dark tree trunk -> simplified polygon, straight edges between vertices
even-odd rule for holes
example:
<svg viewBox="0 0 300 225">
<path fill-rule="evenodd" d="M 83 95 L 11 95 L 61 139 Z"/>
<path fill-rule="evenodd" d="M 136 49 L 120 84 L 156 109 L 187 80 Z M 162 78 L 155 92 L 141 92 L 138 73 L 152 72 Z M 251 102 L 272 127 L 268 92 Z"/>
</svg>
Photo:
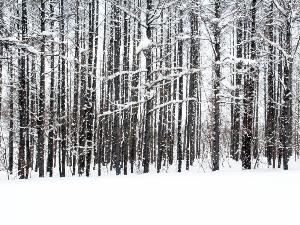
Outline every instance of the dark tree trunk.
<svg viewBox="0 0 300 225">
<path fill-rule="evenodd" d="M 33 165 L 33 153 L 31 152 L 30 145 L 30 120 L 32 116 L 33 112 L 34 113 L 36 112 L 31 111 L 30 104 L 31 86 L 31 82 L 29 78 L 33 71 L 32 70 L 29 64 L 30 58 L 28 54 L 26 57 L 26 110 L 26 125 L 25 144 L 26 153 L 25 166 L 25 178 L 28 179 L 29 175 L 29 170 L 32 163 Z M 34 114 L 35 117 L 38 114 Z M 34 59 L 36 57 L 33 57 L 33 61 Z M 36 167 L 36 172 L 37 170 L 37 165 Z"/>
<path fill-rule="evenodd" d="M 165 143 L 166 139 L 165 136 L 165 128 L 164 107 L 160 107 L 159 109 L 158 124 L 158 141 L 157 146 L 158 144 L 157 163 L 157 173 L 160 173 L 162 166 L 162 161 L 165 150 L 166 145 Z M 163 105 L 164 103 L 165 95 L 165 91 L 164 80 L 159 88 L 160 95 L 159 93 L 159 105 Z M 164 34 L 163 36 L 164 30 L 163 22 L 164 20 L 164 11 L 163 13 L 162 11 L 160 20 L 161 19 L 160 33 L 161 39 L 160 37 L 160 42 L 163 43 L 164 41 Z M 163 57 L 163 50 L 161 46 L 159 57 L 161 60 Z M 161 67 L 163 67 L 163 62 L 162 59 L 159 65 Z"/>
<path fill-rule="evenodd" d="M 253 124 L 254 120 L 253 116 L 254 102 L 254 86 L 255 80 L 258 75 L 258 69 L 256 65 L 251 65 L 250 69 L 250 73 L 245 73 L 244 84 L 244 101 L 243 99 L 244 107 L 243 129 L 242 150 L 242 163 L 243 169 L 251 169 L 251 149 L 253 142 Z M 251 7 L 251 35 L 250 50 L 251 60 L 256 60 L 256 42 L 254 38 L 256 34 L 256 7 L 257 2 L 256 0 L 252 0 Z"/>
<path fill-rule="evenodd" d="M 284 68 L 283 72 L 284 76 L 283 82 L 284 80 L 283 102 L 281 119 L 282 117 L 282 124 L 283 128 L 282 135 L 283 157 L 283 166 L 284 170 L 288 170 L 288 165 L 289 159 L 292 149 L 292 71 L 293 59 L 290 57 L 285 57 L 284 62 Z M 285 9 L 288 15 L 284 15 L 285 17 L 285 22 L 284 26 L 285 32 L 285 40 L 286 44 L 285 46 L 285 50 L 288 56 L 290 56 L 292 51 L 291 42 L 292 35 L 291 31 L 291 27 L 292 5 L 291 0 L 286 1 Z"/>
<path fill-rule="evenodd" d="M 24 179 L 25 177 L 25 150 L 26 140 L 25 138 L 27 126 L 26 111 L 26 102 L 27 98 L 26 87 L 26 58 L 25 54 L 24 49 L 20 49 L 19 71 L 19 88 L 18 92 L 19 102 L 19 119 L 20 123 L 19 136 L 19 145 L 18 168 L 18 175 L 20 179 Z M 27 33 L 27 0 L 22 0 L 21 7 L 21 37 L 23 42 L 26 43 Z"/>
<path fill-rule="evenodd" d="M 74 81 L 73 106 L 73 110 L 72 131 L 72 135 L 73 133 L 72 142 L 73 147 L 72 162 L 72 175 L 75 175 L 76 171 L 76 165 L 78 150 L 78 117 L 79 111 L 78 113 L 79 107 L 78 108 L 79 102 L 79 89 L 80 69 L 80 58 L 79 47 L 80 49 L 79 43 L 80 39 L 79 34 L 79 28 L 80 30 L 79 22 L 80 18 L 79 17 L 79 13 L 80 1 L 76 0 L 75 13 L 75 21 L 76 25 L 75 30 L 75 61 L 74 59 L 75 67 Z"/>
<path fill-rule="evenodd" d="M 278 149 L 278 168 L 281 168 L 283 155 L 283 150 L 282 145 L 283 141 L 283 137 L 282 116 L 282 103 L 283 87 L 282 83 L 283 79 L 283 62 L 284 58 L 283 57 L 283 53 L 281 49 L 279 52 L 279 57 L 278 62 L 279 60 L 278 67 L 278 94 L 277 101 L 279 105 L 277 108 L 278 120 L 278 132 L 279 144 L 280 142 Z M 284 30 L 280 29 L 279 34 L 279 46 L 282 46 L 283 44 L 283 31 Z"/>
<path fill-rule="evenodd" d="M 132 71 L 134 71 L 132 75 L 131 82 L 132 89 L 131 92 L 131 101 L 137 103 L 139 99 L 138 95 L 139 75 L 138 68 L 139 70 L 139 56 L 137 56 L 136 50 L 140 40 L 141 36 L 141 28 L 140 24 L 135 21 L 134 25 L 135 28 L 133 38 L 133 60 Z M 134 165 L 136 161 L 137 148 L 138 140 L 137 136 L 138 116 L 138 105 L 136 105 L 132 107 L 131 114 L 131 122 L 130 143 L 130 151 L 129 155 L 130 165 L 130 172 L 133 173 L 134 171 Z"/>
<path fill-rule="evenodd" d="M 13 175 L 14 153 L 14 78 L 12 57 L 11 57 L 9 65 L 10 83 L 10 90 L 9 99 L 10 97 L 9 104 L 9 113 L 10 117 L 9 134 L 9 161 L 8 159 L 9 165 L 8 169 L 11 175 L 12 173 Z"/>
<path fill-rule="evenodd" d="M 195 137 L 196 131 L 196 119 L 198 104 L 197 93 L 198 73 L 192 70 L 199 70 L 199 46 L 199 26 L 198 15 L 192 12 L 190 16 L 191 30 L 191 47 L 190 51 L 191 71 L 189 79 L 189 95 L 188 108 L 187 141 L 186 164 L 186 170 L 189 170 L 189 166 L 193 163 L 195 155 L 195 147 L 196 141 Z"/>
<path fill-rule="evenodd" d="M 219 162 L 220 142 L 220 95 L 219 97 L 220 91 L 220 80 L 221 76 L 220 59 L 221 54 L 220 50 L 220 37 L 221 33 L 219 25 L 219 21 L 214 23 L 214 32 L 213 30 L 214 38 L 214 71 L 213 92 L 214 90 L 213 105 L 213 131 L 212 154 L 212 170 L 214 171 L 219 170 Z M 220 0 L 215 0 L 214 3 L 214 7 L 215 18 L 219 20 L 221 15 L 221 7 Z"/>
<path fill-rule="evenodd" d="M 50 48 L 51 53 L 50 62 L 51 73 L 50 74 L 50 101 L 49 124 L 48 145 L 48 151 L 47 168 L 47 172 L 49 172 L 49 176 L 51 177 L 53 176 L 54 156 L 54 147 L 55 143 L 54 138 L 54 132 L 55 128 L 54 124 L 55 114 L 55 108 L 54 110 L 55 104 L 55 58 L 54 54 L 55 48 L 54 38 L 52 38 Z M 50 14 L 52 18 L 54 17 L 54 2 L 51 1 L 50 6 Z M 50 29 L 53 30 L 54 28 L 54 19 L 50 23 Z"/>
<path fill-rule="evenodd" d="M 148 98 L 150 97 L 146 97 L 145 110 L 145 121 L 144 136 L 143 157 L 143 166 L 144 170 L 143 171 L 144 173 L 148 173 L 149 171 L 150 153 L 151 145 L 151 111 L 150 113 L 152 102 L 151 104 L 151 99 Z M 151 14 L 153 5 L 152 4 L 152 0 L 147 0 L 147 4 L 146 25 L 146 35 L 148 40 L 152 40 L 151 18 Z M 146 82 L 148 85 L 151 81 L 152 67 L 152 53 L 151 46 L 150 48 L 145 51 L 147 51 L 146 56 L 146 68 L 147 72 L 146 75 Z M 147 87 L 146 91 L 148 95 L 150 91 Z"/>
<path fill-rule="evenodd" d="M 30 135 L 29 144 L 30 146 L 26 156 L 28 162 L 26 168 L 26 174 L 29 174 L 29 168 L 33 169 L 34 157 L 34 151 L 36 148 L 37 144 L 36 139 L 37 121 L 38 113 L 37 109 L 38 105 L 38 100 L 36 74 L 36 57 L 32 57 L 31 62 L 30 84 L 31 89 L 29 94 L 29 91 L 28 93 L 29 98 L 28 100 L 28 104 L 30 111 L 30 115 L 31 115 L 28 122 L 29 122 L 29 137 Z M 36 165 L 36 171 L 38 168 L 36 163 Z"/>
<path fill-rule="evenodd" d="M 178 133 L 177 152 L 178 168 L 178 172 L 182 172 L 183 149 L 183 129 L 182 131 L 183 125 L 183 80 L 183 76 L 180 76 L 179 79 L 179 89 L 178 87 L 179 97 L 178 114 Z M 179 71 L 182 71 L 183 63 L 183 41 L 180 39 L 178 42 L 178 65 L 180 69 Z M 180 12 L 180 18 L 178 26 L 178 29 L 179 35 L 183 35 L 183 17 L 182 19 L 183 14 L 181 10 Z"/>
<path fill-rule="evenodd" d="M 124 12 L 124 25 L 123 38 L 124 42 L 123 51 L 123 69 L 124 73 L 123 86 L 123 104 L 125 104 L 129 99 L 129 74 L 128 72 L 130 68 L 129 67 L 129 61 L 130 39 L 130 21 L 126 12 Z M 129 145 L 130 119 L 129 114 L 129 108 L 126 108 L 123 112 L 123 141 L 122 148 L 124 164 L 124 175 L 127 175 L 128 153 Z M 124 7 L 128 9 L 129 9 L 130 3 L 129 3 L 125 0 L 124 3 Z"/>
<path fill-rule="evenodd" d="M 242 83 L 242 74 L 243 64 L 242 60 L 243 54 L 243 48 L 242 44 L 243 40 L 243 22 L 241 18 L 240 17 L 237 23 L 236 38 L 236 43 L 237 47 L 236 52 L 236 56 L 238 60 L 236 68 L 235 82 L 234 107 L 233 123 L 234 123 L 233 129 L 233 133 L 232 146 L 233 146 L 232 153 L 232 158 L 237 161 L 239 160 L 239 154 L 240 132 L 240 128 L 241 124 L 240 120 L 241 116 L 240 114 L 241 110 L 240 97 L 240 91 Z"/>
<path fill-rule="evenodd" d="M 100 108 L 99 112 L 100 116 L 98 123 L 98 130 L 97 135 L 98 139 L 97 150 L 97 156 L 98 172 L 98 176 L 101 176 L 101 168 L 105 158 L 104 153 L 105 142 L 104 137 L 105 132 L 104 130 L 106 126 L 104 120 L 107 118 L 102 115 L 105 109 L 105 91 L 106 83 L 102 81 L 101 80 L 100 87 L 102 90 L 100 97 Z M 107 19 L 107 4 L 105 0 L 104 11 L 105 20 L 104 18 L 103 36 L 103 46 L 102 51 L 103 49 L 102 66 L 102 77 L 100 78 L 104 78 L 105 71 L 106 55 L 106 39 Z"/>
<path fill-rule="evenodd" d="M 98 39 L 99 31 L 99 0 L 95 0 L 94 13 L 94 41 L 94 56 L 93 63 L 92 92 L 92 98 L 91 96 L 92 101 L 93 121 L 93 144 L 94 158 L 95 156 L 94 163 L 94 171 L 97 161 L 97 147 L 98 141 L 97 136 L 98 132 L 97 113 L 97 103 L 95 103 L 101 99 L 97 100 L 96 97 L 97 84 L 96 80 L 98 63 L 98 45 L 99 37 Z"/>
<path fill-rule="evenodd" d="M 2 82 L 3 76 L 3 63 L 1 62 L 5 61 L 1 58 L 4 58 L 4 45 L 1 41 L 0 44 L 0 121 L 2 124 L 2 99 L 3 99 L 2 95 L 3 87 L 3 80 Z M 4 29 L 3 12 L 3 7 L 4 3 L 2 0 L 0 3 L 0 37 L 3 37 L 4 35 L 3 33 Z M 0 139 L 0 146 L 1 148 L 2 137 L 3 139 L 2 132 L 1 130 Z M 2 129 L 2 127 L 0 128 Z"/>
<path fill-rule="evenodd" d="M 41 50 L 40 65 L 40 87 L 39 100 L 38 121 L 37 125 L 38 127 L 37 159 L 38 168 L 39 172 L 39 177 L 44 177 L 44 134 L 45 112 L 45 45 L 46 39 L 43 33 L 45 30 L 46 21 L 45 20 L 45 1 L 41 0 L 41 31 L 42 35 L 41 46 L 40 52 Z"/>
<path fill-rule="evenodd" d="M 88 72 L 86 64 L 87 63 L 87 59 L 86 52 L 81 52 L 81 57 L 80 84 L 80 117 L 79 136 L 79 140 L 78 161 L 78 172 L 79 176 L 83 175 L 85 170 L 85 159 L 86 141 L 87 119 L 87 109 L 88 105 L 87 86 L 87 76 L 88 78 L 87 72 Z M 84 32 L 81 35 L 81 48 L 85 48 L 86 47 L 85 42 L 86 40 Z M 85 29 L 85 22 L 83 19 L 83 24 L 84 24 L 82 29 Z"/>
<path fill-rule="evenodd" d="M 268 78 L 267 77 L 268 85 L 268 90 L 267 109 L 267 114 L 266 137 L 268 165 L 271 166 L 272 164 L 272 157 L 273 159 L 273 168 L 275 168 L 276 147 L 275 144 L 275 125 L 276 121 L 275 114 L 275 106 L 276 108 L 275 101 L 276 101 L 275 96 L 275 84 L 274 61 L 275 58 L 274 55 L 275 54 L 274 50 L 273 43 L 268 45 L 268 49 L 269 53 L 268 66 L 268 74 L 267 72 Z M 274 42 L 274 38 L 273 29 L 274 31 L 273 22 L 274 22 L 273 18 L 274 14 L 273 9 L 273 1 L 270 6 L 269 19 L 268 24 L 268 37 L 270 42 Z"/>
<path fill-rule="evenodd" d="M 119 74 L 120 70 L 120 60 L 121 38 L 121 29 L 120 12 L 119 8 L 115 5 L 113 7 L 113 15 L 114 19 L 113 22 L 114 36 L 110 38 L 114 38 L 113 43 L 113 69 L 114 81 L 113 79 L 114 87 L 114 102 L 115 106 L 113 107 L 115 111 L 113 119 L 113 126 L 112 130 L 113 134 L 112 151 L 113 155 L 113 166 L 114 166 L 116 170 L 116 174 L 119 175 L 121 174 L 121 145 L 120 147 L 121 139 L 121 134 L 119 126 L 120 124 L 120 112 L 117 110 L 119 109 L 117 105 L 120 104 L 120 86 L 121 74 Z M 120 3 L 119 0 L 118 3 Z"/>
<path fill-rule="evenodd" d="M 61 57 L 60 55 L 61 69 L 61 80 L 58 82 L 61 82 L 60 97 L 61 100 L 60 105 L 60 115 L 59 122 L 60 120 L 61 138 L 61 145 L 60 152 L 61 150 L 60 171 L 60 175 L 61 177 L 65 177 L 65 170 L 67 146 L 66 129 L 67 128 L 66 121 L 66 67 L 66 54 L 65 33 L 65 15 L 64 0 L 60 0 L 60 32 L 61 36 L 60 45 L 60 51 Z"/>
<path fill-rule="evenodd" d="M 89 28 L 88 49 L 88 85 L 87 96 L 88 100 L 87 104 L 87 132 L 86 136 L 87 142 L 86 166 L 86 176 L 90 176 L 90 170 L 92 154 L 93 146 L 93 138 L 94 118 L 93 114 L 94 112 L 93 91 L 94 93 L 93 86 L 93 64 L 94 36 L 94 22 L 95 6 L 95 2 L 94 0 L 89 3 Z"/>
</svg>

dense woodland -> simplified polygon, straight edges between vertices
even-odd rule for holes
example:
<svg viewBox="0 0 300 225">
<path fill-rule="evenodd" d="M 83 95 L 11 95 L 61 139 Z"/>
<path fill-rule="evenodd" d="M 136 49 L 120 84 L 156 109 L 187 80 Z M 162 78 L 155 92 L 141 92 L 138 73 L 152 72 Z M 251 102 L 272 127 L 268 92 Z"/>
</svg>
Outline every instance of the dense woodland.
<svg viewBox="0 0 300 225">
<path fill-rule="evenodd" d="M 0 0 L 0 168 L 7 177 L 29 178 L 36 174 L 41 177 L 101 174 L 111 171 L 117 175 L 133 173 L 165 172 L 172 168 L 179 172 L 196 167 L 208 168 L 214 171 L 221 169 L 224 162 L 240 163 L 242 169 L 253 169 L 261 166 L 288 169 L 289 161 L 298 159 L 300 144 L 300 56 L 300 2 L 296 0 L 52 0 Z"/>
</svg>

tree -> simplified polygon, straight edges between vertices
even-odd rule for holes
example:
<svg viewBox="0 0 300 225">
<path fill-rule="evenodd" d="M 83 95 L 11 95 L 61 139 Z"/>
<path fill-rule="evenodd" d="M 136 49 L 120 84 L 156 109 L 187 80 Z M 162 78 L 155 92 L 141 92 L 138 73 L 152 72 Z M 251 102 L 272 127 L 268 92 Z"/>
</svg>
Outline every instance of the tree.
<svg viewBox="0 0 300 225">
<path fill-rule="evenodd" d="M 90 172 L 91 160 L 92 156 L 93 144 L 93 139 L 94 117 L 94 101 L 96 100 L 94 94 L 94 86 L 95 80 L 93 79 L 94 73 L 93 67 L 94 67 L 93 55 L 94 47 L 94 35 L 95 31 L 94 26 L 95 26 L 94 22 L 95 12 L 95 1 L 91 1 L 90 3 L 89 1 L 89 25 L 88 52 L 88 79 L 87 100 L 87 119 L 86 117 L 87 123 L 87 130 L 86 137 L 87 147 L 86 164 L 87 162 L 86 169 L 86 176 L 89 176 Z"/>
<path fill-rule="evenodd" d="M 50 77 L 50 110 L 49 114 L 50 114 L 49 120 L 49 124 L 48 145 L 48 149 L 47 168 L 47 172 L 49 172 L 49 176 L 52 177 L 53 175 L 54 160 L 55 140 L 55 108 L 54 110 L 55 104 L 55 54 L 54 56 L 55 46 L 54 39 L 52 36 L 50 51 L 51 52 L 50 63 L 51 70 Z M 52 32 L 54 29 L 55 22 L 54 17 L 54 8 L 55 4 L 52 0 L 50 3 L 50 15 L 52 19 L 50 23 L 50 28 Z"/>
<path fill-rule="evenodd" d="M 289 0 L 284 1 L 282 6 L 284 10 L 282 13 L 284 18 L 284 27 L 285 43 L 284 49 L 287 55 L 284 57 L 283 76 L 283 104 L 282 109 L 281 122 L 283 127 L 282 136 L 283 160 L 283 166 L 284 170 L 288 170 L 288 166 L 289 156 L 291 151 L 292 137 L 292 115 L 293 117 L 292 110 L 292 73 L 293 59 L 291 55 L 292 53 L 292 47 L 291 43 L 292 35 L 291 30 L 292 8 L 292 2 L 293 1 Z"/>
<path fill-rule="evenodd" d="M 124 15 L 123 36 L 123 69 L 124 73 L 123 77 L 122 104 L 127 104 L 125 103 L 129 101 L 129 75 L 130 63 L 129 59 L 130 55 L 130 20 L 127 13 L 125 11 L 123 17 Z M 122 147 L 124 166 L 124 175 L 127 175 L 127 171 L 128 157 L 129 159 L 128 152 L 129 148 L 130 118 L 130 113 L 129 109 L 125 109 L 122 116 L 123 120 L 123 142 Z M 130 4 L 128 1 L 124 0 L 124 6 L 128 9 L 130 9 Z"/>
<path fill-rule="evenodd" d="M 241 109 L 242 105 L 240 103 L 240 96 L 242 81 L 242 73 L 243 63 L 242 59 L 243 55 L 243 44 L 242 46 L 243 40 L 243 19 L 241 15 L 242 11 L 240 8 L 242 4 L 238 1 L 237 7 L 240 12 L 238 14 L 236 32 L 236 56 L 238 61 L 236 66 L 235 79 L 234 103 L 233 116 L 233 126 L 232 147 L 232 152 L 231 154 L 233 158 L 237 161 L 239 160 L 239 145 L 240 141 L 241 113 Z"/>
<path fill-rule="evenodd" d="M 253 116 L 254 102 L 255 98 L 254 97 L 254 85 L 258 70 L 255 63 L 250 64 L 250 72 L 245 74 L 244 81 L 244 99 L 243 101 L 244 107 L 243 128 L 242 147 L 241 153 L 243 169 L 251 169 L 251 149 L 253 142 L 253 126 L 254 120 Z M 250 54 L 251 62 L 255 62 L 256 58 L 256 42 L 254 38 L 256 33 L 256 12 L 257 2 L 256 0 L 252 0 L 251 5 L 251 31 Z"/>
<path fill-rule="evenodd" d="M 13 66 L 12 57 L 8 60 L 10 60 L 9 66 L 10 80 L 10 85 L 9 104 L 9 115 L 10 120 L 9 123 L 9 153 L 8 164 L 9 162 L 8 169 L 11 175 L 12 173 L 13 175 L 14 159 L 14 79 Z"/>
<path fill-rule="evenodd" d="M 214 73 L 213 90 L 214 94 L 213 101 L 213 125 L 212 158 L 212 170 L 214 171 L 219 170 L 219 162 L 220 142 L 220 95 L 219 97 L 220 91 L 220 86 L 221 70 L 220 66 L 221 54 L 220 49 L 221 51 L 221 46 L 220 42 L 221 36 L 221 32 L 219 24 L 221 16 L 221 4 L 220 0 L 214 0 L 214 15 L 215 19 L 213 26 L 213 33 L 214 63 L 213 67 Z"/>
<path fill-rule="evenodd" d="M 182 168 L 183 152 L 183 129 L 182 131 L 183 123 L 183 103 L 179 103 L 178 116 L 178 132 L 177 136 L 178 136 L 177 148 L 178 172 L 181 172 Z M 179 39 L 178 44 L 178 65 L 180 69 L 180 73 L 182 71 L 183 63 L 183 43 L 182 39 Z M 179 101 L 183 101 L 183 76 L 180 76 L 179 79 L 178 91 L 179 93 Z M 183 13 L 181 9 L 180 11 L 180 18 L 178 26 L 178 31 L 180 35 L 183 35 Z"/>
<path fill-rule="evenodd" d="M 131 79 L 131 101 L 134 102 L 138 102 L 139 100 L 139 93 L 138 89 L 139 81 L 139 74 L 138 70 L 140 67 L 140 61 L 137 52 L 137 46 L 139 46 L 141 38 L 141 24 L 137 21 L 135 20 L 133 24 L 134 24 L 133 42 L 132 47 L 133 47 L 132 62 L 132 71 L 133 71 Z M 137 151 L 138 139 L 137 135 L 138 121 L 138 107 L 134 105 L 131 109 L 131 125 L 129 154 L 130 166 L 130 172 L 133 173 L 134 171 L 134 166 L 136 159 Z M 138 1 L 137 7 L 140 7 L 140 1 Z M 141 15 L 136 12 L 139 16 Z"/>
<path fill-rule="evenodd" d="M 78 109 L 79 103 L 79 91 L 80 69 L 80 39 L 79 35 L 80 31 L 80 24 L 79 11 L 80 1 L 76 0 L 75 5 L 75 56 L 75 60 L 74 58 L 75 66 L 74 76 L 73 107 L 72 128 L 71 128 L 73 133 L 72 138 L 73 151 L 72 158 L 72 163 L 73 167 L 72 170 L 72 174 L 75 175 L 76 171 L 76 162 L 78 150 L 78 130 L 79 132 L 78 123 L 79 125 L 78 117 L 79 113 Z"/>
<path fill-rule="evenodd" d="M 197 94 L 198 88 L 197 86 L 199 73 L 195 71 L 199 68 L 199 24 L 198 15 L 192 11 L 190 16 L 191 32 L 191 42 L 190 57 L 191 73 L 189 79 L 189 96 L 188 107 L 187 140 L 186 164 L 186 169 L 189 170 L 189 166 L 192 165 L 195 157 L 195 149 L 196 143 L 195 139 L 196 131 L 196 119 L 198 104 Z"/>
<path fill-rule="evenodd" d="M 146 94 L 149 96 L 146 96 L 145 111 L 145 121 L 144 136 L 143 157 L 143 161 L 144 173 L 148 173 L 149 171 L 150 152 L 151 144 L 150 140 L 151 136 L 150 132 L 151 128 L 150 119 L 151 121 L 151 105 L 150 92 L 149 88 L 146 88 Z M 152 40 L 152 31 L 151 27 L 152 11 L 153 6 L 152 4 L 152 0 L 147 0 L 146 5 L 147 5 L 146 10 L 147 10 L 146 17 L 146 36 L 145 38 L 150 41 Z M 152 60 L 151 49 L 149 45 L 148 48 L 145 53 L 146 59 L 146 83 L 150 83 L 151 82 Z"/>
<path fill-rule="evenodd" d="M 27 127 L 26 112 L 27 111 L 26 106 L 27 95 L 26 90 L 26 78 L 27 80 L 26 71 L 26 60 L 25 49 L 22 49 L 18 52 L 20 52 L 19 68 L 19 89 L 18 93 L 19 101 L 19 127 L 20 125 L 19 132 L 19 145 L 18 168 L 18 174 L 20 179 L 24 179 L 25 177 L 25 168 L 26 164 L 25 159 L 25 136 Z M 27 0 L 22 0 L 21 5 L 21 40 L 25 43 L 26 43 L 27 33 Z"/>
<path fill-rule="evenodd" d="M 66 98 L 66 56 L 65 35 L 65 15 L 64 0 L 61 0 L 60 3 L 60 64 L 61 62 L 60 75 L 59 82 L 61 83 L 60 90 L 60 100 L 59 98 L 60 104 L 59 103 L 60 112 L 59 117 L 60 127 L 61 137 L 60 160 L 59 164 L 60 168 L 60 175 L 61 177 L 65 177 L 66 155 L 67 148 L 66 131 Z"/>
<path fill-rule="evenodd" d="M 273 160 L 273 168 L 275 168 L 276 149 L 275 142 L 275 125 L 276 121 L 275 114 L 275 106 L 276 108 L 275 101 L 276 101 L 275 96 L 275 85 L 274 62 L 274 49 L 273 44 L 274 40 L 273 36 L 274 36 L 273 32 L 274 28 L 273 26 L 274 20 L 273 22 L 274 13 L 273 8 L 274 8 L 273 4 L 275 3 L 271 2 L 270 4 L 270 8 L 268 26 L 268 37 L 270 42 L 271 42 L 268 47 L 269 52 L 268 73 L 268 92 L 267 115 L 266 138 L 267 146 L 267 150 L 268 164 L 272 166 L 272 158 Z"/>
<path fill-rule="evenodd" d="M 39 176 L 42 177 L 44 176 L 44 139 L 45 107 L 45 45 L 46 39 L 44 34 L 45 30 L 46 21 L 45 20 L 45 1 L 41 0 L 41 33 L 42 37 L 41 44 L 41 49 L 40 66 L 41 64 L 40 73 L 40 87 L 39 100 L 38 129 L 38 152 L 37 161 L 39 172 Z"/>
<path fill-rule="evenodd" d="M 4 47 L 2 42 L 0 42 L 0 74 L 0 122 L 2 118 L 2 91 L 3 81 L 2 83 L 3 71 L 2 58 L 4 58 Z M 4 35 L 2 33 L 4 29 L 3 22 L 4 24 L 3 17 L 3 2 L 1 2 L 0 5 L 0 37 Z M 1 146 L 1 140 L 0 142 L 0 148 Z M 1 136 L 0 138 L 2 138 Z"/>
</svg>

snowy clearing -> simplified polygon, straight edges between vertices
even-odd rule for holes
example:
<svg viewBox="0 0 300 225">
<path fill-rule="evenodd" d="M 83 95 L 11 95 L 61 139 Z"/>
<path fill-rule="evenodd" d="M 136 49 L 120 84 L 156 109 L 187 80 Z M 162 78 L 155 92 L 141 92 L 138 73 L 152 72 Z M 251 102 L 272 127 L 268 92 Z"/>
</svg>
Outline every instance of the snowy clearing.
<svg viewBox="0 0 300 225">
<path fill-rule="evenodd" d="M 242 225 L 265 224 L 284 224 L 288 225 L 299 224 L 300 220 L 299 210 L 300 198 L 299 192 L 300 188 L 300 171 L 256 170 L 258 171 L 202 173 L 165 174 L 153 175 L 136 175 L 117 177 L 111 176 L 95 178 L 36 179 L 28 180 L 0 181 L 0 199 L 1 225 L 49 225 L 70 224 L 74 225 L 113 224 L 149 225 L 160 224 L 221 224 Z"/>
</svg>

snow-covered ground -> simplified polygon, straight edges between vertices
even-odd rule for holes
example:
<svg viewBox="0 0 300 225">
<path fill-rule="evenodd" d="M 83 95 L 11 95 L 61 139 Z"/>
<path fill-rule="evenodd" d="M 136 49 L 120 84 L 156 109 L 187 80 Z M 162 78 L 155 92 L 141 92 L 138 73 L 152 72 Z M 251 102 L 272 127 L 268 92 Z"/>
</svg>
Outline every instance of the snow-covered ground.
<svg viewBox="0 0 300 225">
<path fill-rule="evenodd" d="M 260 169 L 253 171 L 224 171 L 214 173 L 210 172 L 205 173 L 159 174 L 120 176 L 105 176 L 97 178 L 54 178 L 23 180 L 0 181 L 0 225 L 7 225 L 86 225 L 103 224 L 158 225 L 162 224 L 167 225 L 179 224 L 186 225 L 199 224 L 208 225 L 212 224 L 221 225 L 246 225 L 275 224 L 300 225 L 300 170 L 285 171 Z"/>
</svg>

